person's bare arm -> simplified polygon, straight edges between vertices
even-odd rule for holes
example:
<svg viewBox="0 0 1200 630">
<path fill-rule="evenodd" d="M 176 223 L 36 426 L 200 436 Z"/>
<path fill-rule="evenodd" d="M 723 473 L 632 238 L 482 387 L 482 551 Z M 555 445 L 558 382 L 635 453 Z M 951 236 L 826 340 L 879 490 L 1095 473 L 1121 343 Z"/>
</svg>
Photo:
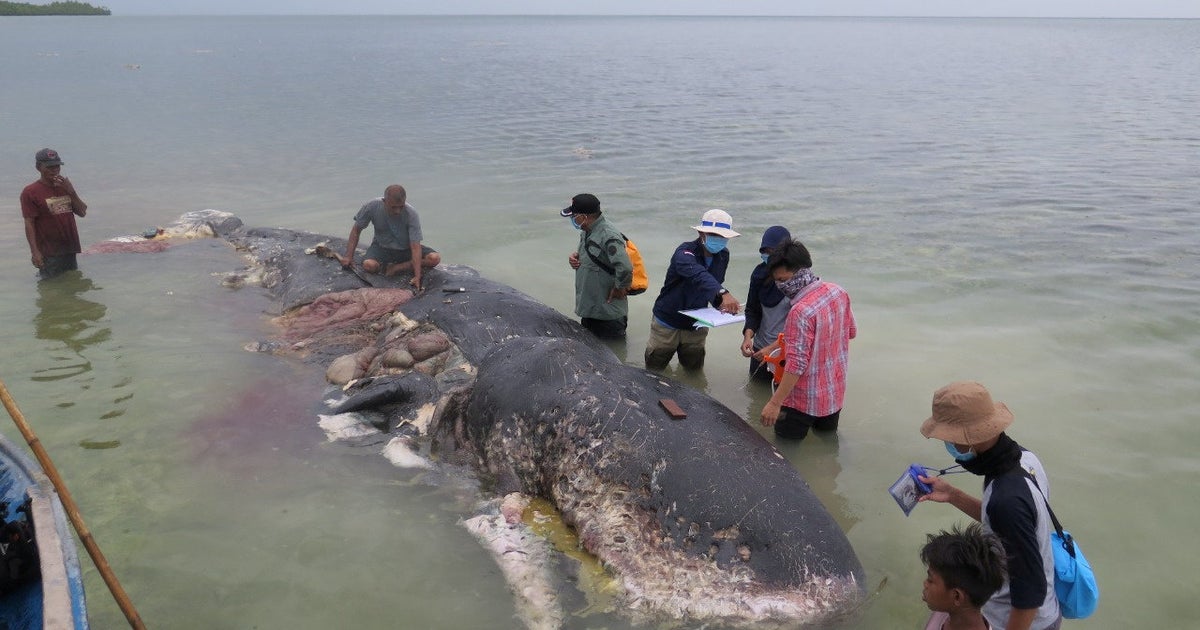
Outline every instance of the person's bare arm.
<svg viewBox="0 0 1200 630">
<path fill-rule="evenodd" d="M 422 285 L 421 283 L 423 270 L 423 266 L 422 247 L 420 241 L 414 241 L 410 243 L 410 248 L 413 272 L 413 277 L 410 283 L 413 287 L 419 291 Z"/>
<path fill-rule="evenodd" d="M 85 216 L 88 206 L 79 196 L 69 178 L 60 175 L 53 178 L 54 187 L 66 192 L 72 201 L 72 211 L 81 218 Z"/>
<path fill-rule="evenodd" d="M 982 511 L 982 504 L 981 500 L 968 494 L 954 486 L 940 476 L 933 476 L 929 477 L 921 476 L 920 480 L 931 486 L 931 492 L 918 497 L 918 501 L 930 501 L 948 503 L 956 507 L 966 515 L 977 521 L 981 521 Z"/>
<path fill-rule="evenodd" d="M 736 314 L 740 311 L 741 307 L 740 303 L 737 300 L 730 292 L 726 292 L 720 296 L 720 305 L 717 307 L 719 311 L 731 314 Z"/>
<path fill-rule="evenodd" d="M 760 420 L 762 425 L 768 427 L 775 425 L 781 412 L 782 403 L 792 391 L 799 379 L 800 375 L 785 371 L 780 382 L 775 391 L 762 410 Z"/>
<path fill-rule="evenodd" d="M 44 260 L 37 245 L 37 238 L 35 220 L 30 218 L 24 218 L 26 236 L 28 241 L 31 253 L 31 263 L 37 268 L 42 269 Z"/>
<path fill-rule="evenodd" d="M 339 256 L 339 262 L 345 267 L 349 267 L 353 266 L 354 256 L 358 243 L 361 231 L 357 224 L 354 224 L 349 235 L 347 249 L 345 256 Z"/>
</svg>

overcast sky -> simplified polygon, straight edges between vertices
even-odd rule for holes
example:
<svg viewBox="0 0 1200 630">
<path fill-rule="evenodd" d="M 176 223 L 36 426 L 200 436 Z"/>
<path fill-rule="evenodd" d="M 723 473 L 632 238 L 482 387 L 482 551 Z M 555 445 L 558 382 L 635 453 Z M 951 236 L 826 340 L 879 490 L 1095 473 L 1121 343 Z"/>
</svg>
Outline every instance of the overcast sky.
<svg viewBox="0 0 1200 630">
<path fill-rule="evenodd" d="M 1200 0 L 94 0 L 90 4 L 108 6 L 116 15 L 285 14 L 426 14 L 673 15 L 931 16 L 1059 17 L 1125 17 L 1200 18 Z"/>
</svg>

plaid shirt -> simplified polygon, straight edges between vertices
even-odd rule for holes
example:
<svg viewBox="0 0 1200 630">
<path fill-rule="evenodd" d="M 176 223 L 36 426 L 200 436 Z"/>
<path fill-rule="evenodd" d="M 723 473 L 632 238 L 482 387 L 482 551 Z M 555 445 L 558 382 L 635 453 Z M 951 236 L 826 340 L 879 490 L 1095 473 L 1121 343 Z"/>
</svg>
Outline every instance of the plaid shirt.
<svg viewBox="0 0 1200 630">
<path fill-rule="evenodd" d="M 839 285 L 818 280 L 807 286 L 795 297 L 784 328 L 785 372 L 799 375 L 798 381 L 783 403 L 787 407 L 818 417 L 829 415 L 841 409 L 845 395 L 849 340 L 854 338 L 857 332 L 848 294 Z"/>
</svg>

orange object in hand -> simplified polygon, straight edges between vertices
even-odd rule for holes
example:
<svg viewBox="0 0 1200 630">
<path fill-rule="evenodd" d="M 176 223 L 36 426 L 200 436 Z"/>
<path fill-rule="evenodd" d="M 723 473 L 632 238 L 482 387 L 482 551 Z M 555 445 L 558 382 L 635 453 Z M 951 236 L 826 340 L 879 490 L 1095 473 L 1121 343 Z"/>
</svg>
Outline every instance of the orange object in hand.
<svg viewBox="0 0 1200 630">
<path fill-rule="evenodd" d="M 763 363 L 770 364 L 773 377 L 773 382 L 776 386 L 781 382 L 783 374 L 783 367 L 785 360 L 785 354 L 783 348 L 783 333 L 779 334 L 776 342 L 778 347 L 762 359 Z"/>
</svg>

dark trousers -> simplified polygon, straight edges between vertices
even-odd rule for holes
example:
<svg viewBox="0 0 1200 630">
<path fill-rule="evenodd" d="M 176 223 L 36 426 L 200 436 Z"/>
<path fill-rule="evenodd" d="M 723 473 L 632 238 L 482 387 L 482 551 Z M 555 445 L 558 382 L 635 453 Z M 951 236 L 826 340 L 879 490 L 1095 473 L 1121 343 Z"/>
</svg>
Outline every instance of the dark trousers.
<svg viewBox="0 0 1200 630">
<path fill-rule="evenodd" d="M 48 256 L 43 257 L 43 265 L 39 271 L 39 276 L 43 279 L 51 278 L 70 270 L 78 270 L 76 254 L 64 254 L 66 255 Z"/>
<path fill-rule="evenodd" d="M 756 359 L 751 356 L 749 367 L 749 375 L 754 380 L 765 383 L 770 383 L 773 379 L 773 375 L 770 370 L 769 365 Z"/>
<path fill-rule="evenodd" d="M 591 332 L 597 337 L 603 339 L 624 339 L 626 336 L 627 322 L 627 317 L 621 317 L 617 319 L 606 320 L 583 317 L 581 320 L 583 327 Z"/>
<path fill-rule="evenodd" d="M 810 428 L 819 431 L 837 431 L 838 425 L 840 410 L 826 416 L 813 416 L 789 407 L 783 406 L 779 417 L 775 425 L 774 430 L 777 437 L 796 440 L 803 440 L 807 435 Z"/>
</svg>

